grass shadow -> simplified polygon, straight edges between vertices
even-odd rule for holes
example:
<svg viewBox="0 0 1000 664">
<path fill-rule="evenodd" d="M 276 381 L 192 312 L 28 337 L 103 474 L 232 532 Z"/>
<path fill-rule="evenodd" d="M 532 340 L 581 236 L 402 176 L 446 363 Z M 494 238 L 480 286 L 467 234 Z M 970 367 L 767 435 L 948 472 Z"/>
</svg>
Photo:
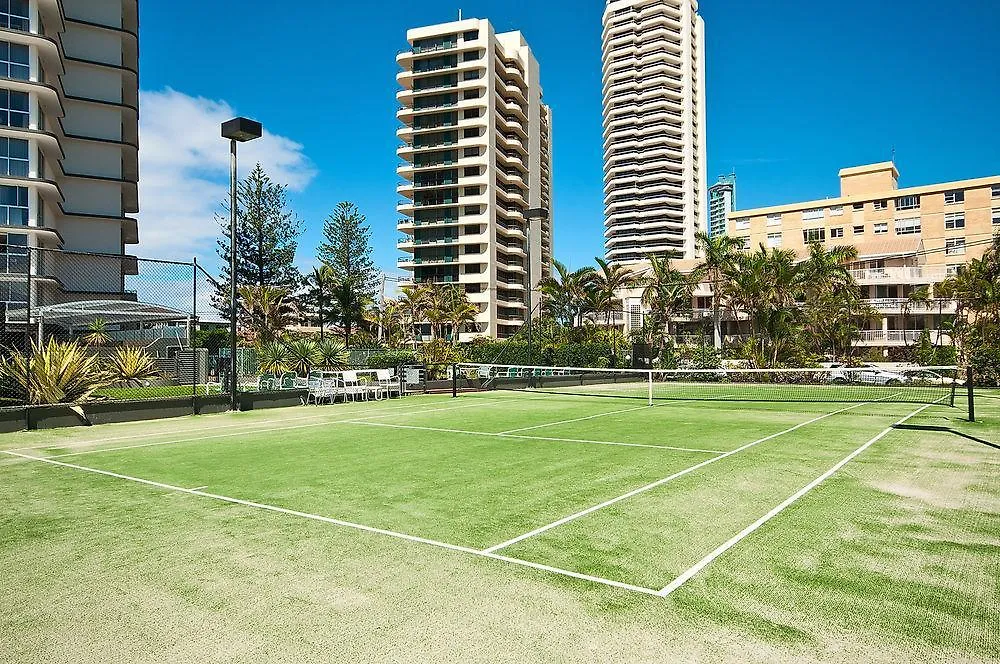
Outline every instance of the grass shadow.
<svg viewBox="0 0 1000 664">
<path fill-rule="evenodd" d="M 894 426 L 895 429 L 902 430 L 930 431 L 948 433 L 967 439 L 994 449 L 1000 450 L 1000 445 L 972 435 L 947 427 L 942 426 L 926 425 L 900 424 Z"/>
</svg>

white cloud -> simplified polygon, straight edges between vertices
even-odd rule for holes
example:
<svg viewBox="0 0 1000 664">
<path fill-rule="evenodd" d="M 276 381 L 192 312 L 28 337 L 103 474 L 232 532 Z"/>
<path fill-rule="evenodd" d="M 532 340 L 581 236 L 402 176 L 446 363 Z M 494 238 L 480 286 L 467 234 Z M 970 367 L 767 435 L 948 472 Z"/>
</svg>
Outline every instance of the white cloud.
<svg viewBox="0 0 1000 664">
<path fill-rule="evenodd" d="M 220 211 L 220 203 L 228 196 L 229 160 L 228 143 L 220 137 L 220 124 L 239 114 L 225 102 L 191 96 L 169 88 L 162 91 L 143 91 L 140 95 L 140 205 L 139 226 L 140 244 L 132 252 L 145 257 L 188 259 L 193 255 L 206 256 L 213 254 L 219 230 L 213 216 Z M 315 168 L 303 151 L 303 146 L 285 137 L 266 132 L 266 127 L 262 139 L 241 145 L 239 155 L 241 177 L 259 161 L 273 180 L 288 186 L 291 191 L 303 191 L 316 175 Z"/>
</svg>

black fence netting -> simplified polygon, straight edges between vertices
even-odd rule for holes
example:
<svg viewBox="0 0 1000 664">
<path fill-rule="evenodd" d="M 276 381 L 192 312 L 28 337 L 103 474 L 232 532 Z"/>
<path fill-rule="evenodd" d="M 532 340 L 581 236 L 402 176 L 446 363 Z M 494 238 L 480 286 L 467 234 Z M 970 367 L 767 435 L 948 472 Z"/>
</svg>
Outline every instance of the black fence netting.
<svg viewBox="0 0 1000 664">
<path fill-rule="evenodd" d="M 194 263 L 146 259 L 128 256 L 33 248 L 9 244 L 0 245 L 6 263 L 0 271 L 0 320 L 0 406 L 142 400 L 202 396 L 222 392 L 217 364 L 213 361 L 211 345 L 204 340 L 225 322 L 211 305 L 212 286 Z"/>
</svg>

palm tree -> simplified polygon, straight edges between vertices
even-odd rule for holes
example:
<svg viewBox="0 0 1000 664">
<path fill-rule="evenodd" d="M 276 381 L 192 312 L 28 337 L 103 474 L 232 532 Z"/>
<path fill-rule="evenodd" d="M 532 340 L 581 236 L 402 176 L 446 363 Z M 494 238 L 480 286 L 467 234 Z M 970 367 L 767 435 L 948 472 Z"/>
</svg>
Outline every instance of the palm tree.
<svg viewBox="0 0 1000 664">
<path fill-rule="evenodd" d="M 320 340 L 324 340 L 324 325 L 327 315 L 331 292 L 337 281 L 335 273 L 328 265 L 321 265 L 313 269 L 306 279 L 309 299 L 314 301 L 317 307 Z"/>
<path fill-rule="evenodd" d="M 635 286 L 636 278 L 632 271 L 618 264 L 610 264 L 602 258 L 594 258 L 599 268 L 592 273 L 591 279 L 594 290 L 601 295 L 597 299 L 599 303 L 598 313 L 604 313 L 606 326 L 610 328 L 611 324 L 612 313 L 617 310 L 622 310 L 621 301 L 619 295 L 622 291 Z"/>
<path fill-rule="evenodd" d="M 715 348 L 721 349 L 722 345 L 721 318 L 722 298 L 722 281 L 726 272 L 731 266 L 742 245 L 740 241 L 733 237 L 727 235 L 711 236 L 702 232 L 698 232 L 695 237 L 704 258 L 695 268 L 692 274 L 692 279 L 696 281 L 708 280 L 712 294 L 714 341 Z"/>
<path fill-rule="evenodd" d="M 402 294 L 398 300 L 400 308 L 405 312 L 408 336 L 412 338 L 414 351 L 417 351 L 417 344 L 416 325 L 425 319 L 425 313 L 430 303 L 429 290 L 423 286 L 406 286 L 401 289 Z"/>
<path fill-rule="evenodd" d="M 244 324 L 258 342 L 265 342 L 274 340 L 279 334 L 292 325 L 296 317 L 296 308 L 287 298 L 289 292 L 282 288 L 271 286 L 244 286 L 239 289 L 244 315 Z"/>
<path fill-rule="evenodd" d="M 478 315 L 481 313 L 479 308 L 466 300 L 455 303 L 449 312 L 449 317 L 453 332 L 453 343 L 457 344 L 460 338 L 460 333 L 469 325 L 475 322 Z"/>
<path fill-rule="evenodd" d="M 647 274 L 640 283 L 643 287 L 642 300 L 644 305 L 649 308 L 651 317 L 658 329 L 665 330 L 668 337 L 672 335 L 672 320 L 676 314 L 690 308 L 693 290 L 690 280 L 682 273 L 673 267 L 669 256 L 650 255 L 648 259 L 650 264 Z"/>
<path fill-rule="evenodd" d="M 571 272 L 566 265 L 557 260 L 553 260 L 554 274 L 541 280 L 539 286 L 543 299 L 543 309 L 550 315 L 572 326 L 578 323 L 582 326 L 582 320 L 586 309 L 587 289 L 593 278 L 594 267 L 585 267 Z"/>
</svg>

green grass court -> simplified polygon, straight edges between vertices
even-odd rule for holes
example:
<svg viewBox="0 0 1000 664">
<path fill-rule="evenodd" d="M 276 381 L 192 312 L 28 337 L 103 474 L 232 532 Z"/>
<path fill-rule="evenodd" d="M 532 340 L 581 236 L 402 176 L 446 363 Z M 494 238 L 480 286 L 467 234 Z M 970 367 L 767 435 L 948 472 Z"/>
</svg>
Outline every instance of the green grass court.
<svg viewBox="0 0 1000 664">
<path fill-rule="evenodd" d="M 702 400 L 698 386 L 649 408 L 640 400 L 563 393 L 491 392 L 209 416 L 85 429 L 15 434 L 0 437 L 0 589 L 6 599 L 0 612 L 0 661 L 156 662 L 161 661 L 913 661 L 976 662 L 1000 660 L 1000 395 L 983 392 L 976 403 L 980 422 L 967 423 L 964 398 L 953 407 L 890 401 L 832 402 L 828 386 L 793 388 L 807 399 L 771 401 Z"/>
</svg>

